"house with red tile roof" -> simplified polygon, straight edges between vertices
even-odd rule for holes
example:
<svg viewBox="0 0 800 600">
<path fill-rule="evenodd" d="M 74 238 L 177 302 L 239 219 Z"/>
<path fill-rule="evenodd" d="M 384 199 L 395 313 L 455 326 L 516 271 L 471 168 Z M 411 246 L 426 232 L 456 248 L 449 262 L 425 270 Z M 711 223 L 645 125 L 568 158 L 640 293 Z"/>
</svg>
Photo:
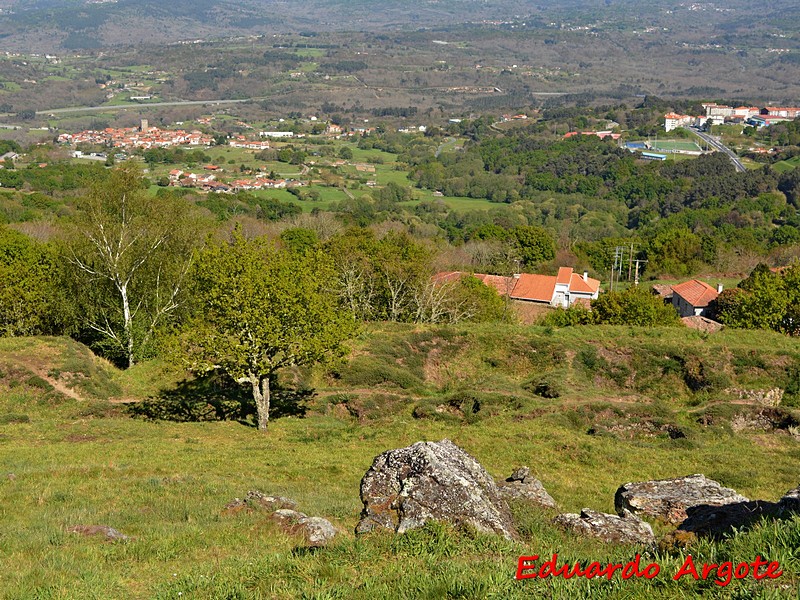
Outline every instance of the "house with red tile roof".
<svg viewBox="0 0 800 600">
<path fill-rule="evenodd" d="M 672 286 L 673 295 L 672 298 L 672 303 L 681 317 L 696 316 L 706 316 L 707 310 L 710 302 L 717 298 L 722 289 L 722 284 L 716 288 L 702 281 L 695 279 Z"/>
<path fill-rule="evenodd" d="M 514 300 L 547 304 L 552 306 L 567 307 L 577 302 L 584 304 L 598 297 L 600 281 L 589 277 L 586 271 L 582 276 L 573 272 L 572 267 L 562 267 L 556 276 L 523 273 L 508 277 L 495 275 L 479 274 L 472 275 L 487 285 L 494 288 L 501 296 L 506 296 Z M 451 281 L 469 274 L 457 271 L 437 273 L 434 277 L 434 281 L 439 282 Z"/>
</svg>

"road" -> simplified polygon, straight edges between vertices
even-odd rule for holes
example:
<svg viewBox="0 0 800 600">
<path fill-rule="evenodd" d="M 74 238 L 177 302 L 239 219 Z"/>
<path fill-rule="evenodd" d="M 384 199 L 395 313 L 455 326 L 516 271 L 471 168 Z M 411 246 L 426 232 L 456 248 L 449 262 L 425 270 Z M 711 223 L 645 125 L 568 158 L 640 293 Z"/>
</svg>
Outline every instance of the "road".
<svg viewBox="0 0 800 600">
<path fill-rule="evenodd" d="M 688 129 L 716 150 L 723 152 L 729 157 L 738 172 L 745 172 L 746 168 L 735 153 L 717 138 L 707 134 L 693 127 Z"/>
<path fill-rule="evenodd" d="M 121 105 L 91 106 L 93 107 L 73 107 L 65 108 L 47 109 L 36 111 L 36 115 L 43 115 L 81 112 L 112 111 L 130 109 L 140 109 L 154 107 L 176 106 L 199 105 L 214 105 L 244 103 L 266 100 L 266 97 L 240 99 L 180 101 L 145 103 L 137 103 Z"/>
</svg>

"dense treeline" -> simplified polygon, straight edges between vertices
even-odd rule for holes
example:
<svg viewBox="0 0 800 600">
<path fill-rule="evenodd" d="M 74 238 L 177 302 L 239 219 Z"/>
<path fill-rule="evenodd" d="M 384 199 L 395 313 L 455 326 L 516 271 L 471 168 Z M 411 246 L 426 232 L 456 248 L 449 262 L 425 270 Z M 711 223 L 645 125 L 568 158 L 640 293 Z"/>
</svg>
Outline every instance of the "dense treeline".
<svg viewBox="0 0 800 600">
<path fill-rule="evenodd" d="M 0 335 L 71 334 L 115 362 L 129 366 L 156 353 L 164 335 L 207 313 L 190 292 L 196 278 L 206 275 L 201 249 L 211 242 L 223 256 L 230 241 L 201 208 L 224 220 L 233 206 L 247 207 L 258 219 L 273 221 L 300 214 L 298 205 L 243 193 L 231 196 L 208 195 L 204 201 L 191 203 L 184 194 L 167 191 L 152 195 L 136 166 L 130 163 L 96 177 L 45 243 L 0 225 Z M 308 277 L 333 301 L 333 307 L 358 321 L 372 319 L 424 323 L 508 319 L 508 308 L 500 296 L 475 279 L 467 278 L 435 283 L 437 245 L 416 239 L 406 232 L 390 230 L 379 236 L 368 228 L 337 229 L 322 239 L 314 229 L 290 226 L 278 236 L 258 240 L 270 257 L 268 264 L 285 261 L 286 289 L 300 289 Z M 225 276 L 236 281 L 237 261 L 228 256 Z M 330 271 L 313 267 L 312 255 L 330 262 Z M 215 230 L 225 241 L 207 239 Z M 237 232 L 230 247 L 244 237 Z M 290 266 L 305 263 L 303 272 Z M 527 232 L 529 239 L 538 232 Z"/>
</svg>

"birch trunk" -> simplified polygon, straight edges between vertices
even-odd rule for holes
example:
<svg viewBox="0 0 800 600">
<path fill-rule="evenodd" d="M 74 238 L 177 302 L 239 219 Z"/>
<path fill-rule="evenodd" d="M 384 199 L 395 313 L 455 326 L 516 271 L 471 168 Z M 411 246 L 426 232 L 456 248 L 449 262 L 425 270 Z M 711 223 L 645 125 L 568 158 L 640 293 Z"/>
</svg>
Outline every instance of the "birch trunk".
<svg viewBox="0 0 800 600">
<path fill-rule="evenodd" d="M 266 432 L 268 428 L 270 404 L 270 397 L 269 376 L 261 378 L 257 375 L 253 373 L 248 373 L 248 378 L 252 386 L 253 395 L 257 411 L 257 422 L 259 431 Z"/>
<path fill-rule="evenodd" d="M 126 347 L 128 363 L 128 368 L 133 367 L 135 362 L 134 353 L 133 324 L 133 318 L 131 313 L 130 304 L 127 292 L 127 286 L 122 284 L 119 288 L 123 304 L 124 329 L 126 340 Z"/>
</svg>

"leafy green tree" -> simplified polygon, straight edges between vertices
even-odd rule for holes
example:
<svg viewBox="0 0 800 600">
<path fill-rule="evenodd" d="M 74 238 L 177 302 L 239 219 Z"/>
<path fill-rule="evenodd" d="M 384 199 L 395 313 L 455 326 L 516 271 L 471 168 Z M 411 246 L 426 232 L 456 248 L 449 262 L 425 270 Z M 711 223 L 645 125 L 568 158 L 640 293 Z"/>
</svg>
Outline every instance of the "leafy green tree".
<svg viewBox="0 0 800 600">
<path fill-rule="evenodd" d="M 295 227 L 284 230 L 280 235 L 280 238 L 285 247 L 293 252 L 299 253 L 303 253 L 315 247 L 319 242 L 316 232 L 310 229 L 299 227 Z"/>
<path fill-rule="evenodd" d="M 670 325 L 675 325 L 680 322 L 678 315 L 673 307 L 664 304 L 661 298 L 638 286 L 633 286 L 622 292 L 611 292 L 602 294 L 596 299 L 591 301 L 592 319 L 596 324 L 627 325 L 647 327 Z"/>
<path fill-rule="evenodd" d="M 57 281 L 59 276 L 54 255 L 48 248 L 33 241 L 23 234 L 5 227 L 0 227 L 0 336 L 20 336 L 57 333 L 60 329 L 65 308 Z"/>
<path fill-rule="evenodd" d="M 131 367 L 150 345 L 156 332 L 181 306 L 184 281 L 198 237 L 198 223 L 192 219 L 189 206 L 184 199 L 168 196 L 150 196 L 144 186 L 141 173 L 135 165 L 128 164 L 111 172 L 109 179 L 94 185 L 78 205 L 80 210 L 66 245 L 66 259 L 73 268 L 74 295 L 84 317 L 84 327 L 91 332 L 96 346 Z"/>
<path fill-rule="evenodd" d="M 347 146 L 343 146 L 340 150 L 338 154 L 339 158 L 346 160 L 353 160 L 354 154 L 351 148 Z"/>
<path fill-rule="evenodd" d="M 799 292 L 786 283 L 798 284 L 798 267 L 792 267 L 785 276 L 773 272 L 762 264 L 757 266 L 749 276 L 739 284 L 738 289 L 723 291 L 717 299 L 713 308 L 713 312 L 721 322 L 730 327 L 752 329 L 765 329 L 793 333 L 800 325 L 794 318 L 794 314 L 797 310 Z"/>
<path fill-rule="evenodd" d="M 685 276 L 697 271 L 700 267 L 703 250 L 702 245 L 702 239 L 697 235 L 686 229 L 668 229 L 656 235 L 651 241 L 647 251 L 649 263 L 647 267 L 648 271 L 654 273 L 666 273 L 678 276 Z"/>
<path fill-rule="evenodd" d="M 521 226 L 515 228 L 513 232 L 519 251 L 520 256 L 526 266 L 530 266 L 547 261 L 552 260 L 555 256 L 555 242 L 552 236 L 543 228 L 534 226 Z"/>
<path fill-rule="evenodd" d="M 209 245 L 199 253 L 195 266 L 192 292 L 197 313 L 180 336 L 180 343 L 188 368 L 198 374 L 221 370 L 233 377 L 237 382 L 251 387 L 257 411 L 258 428 L 263 431 L 268 429 L 270 404 L 270 383 L 281 368 L 312 364 L 343 352 L 343 342 L 355 332 L 355 319 L 340 307 L 331 289 L 335 275 L 331 260 L 321 253 L 298 254 L 278 249 L 263 239 L 248 241 L 236 230 L 231 243 Z"/>
<path fill-rule="evenodd" d="M 501 297 L 495 289 L 486 285 L 476 277 L 468 276 L 460 279 L 454 293 L 456 302 L 463 303 L 466 320 L 474 322 L 512 321 L 512 314 L 509 308 L 508 298 Z"/>
</svg>

